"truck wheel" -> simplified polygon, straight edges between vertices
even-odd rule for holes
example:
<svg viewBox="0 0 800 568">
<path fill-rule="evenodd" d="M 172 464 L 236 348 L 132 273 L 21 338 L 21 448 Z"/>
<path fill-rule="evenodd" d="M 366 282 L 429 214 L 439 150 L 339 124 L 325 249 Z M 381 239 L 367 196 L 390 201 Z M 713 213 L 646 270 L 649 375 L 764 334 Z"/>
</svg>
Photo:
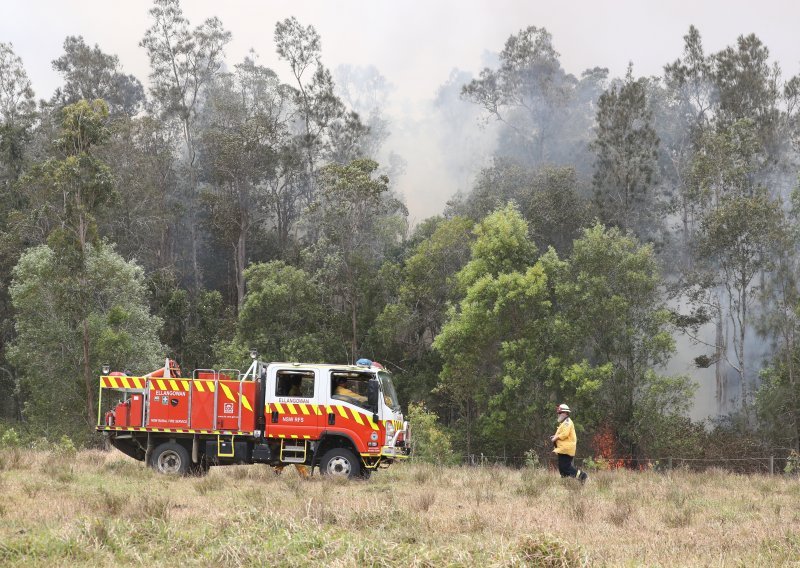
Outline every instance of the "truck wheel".
<svg viewBox="0 0 800 568">
<path fill-rule="evenodd" d="M 190 465 L 190 459 L 188 451 L 182 446 L 175 442 L 168 442 L 160 445 L 154 449 L 151 459 L 151 467 L 159 473 L 170 475 L 187 475 Z"/>
<path fill-rule="evenodd" d="M 332 448 L 325 453 L 322 458 L 320 464 L 320 471 L 322 475 L 339 476 L 354 478 L 361 476 L 361 466 L 360 462 L 351 451 L 343 448 Z"/>
</svg>

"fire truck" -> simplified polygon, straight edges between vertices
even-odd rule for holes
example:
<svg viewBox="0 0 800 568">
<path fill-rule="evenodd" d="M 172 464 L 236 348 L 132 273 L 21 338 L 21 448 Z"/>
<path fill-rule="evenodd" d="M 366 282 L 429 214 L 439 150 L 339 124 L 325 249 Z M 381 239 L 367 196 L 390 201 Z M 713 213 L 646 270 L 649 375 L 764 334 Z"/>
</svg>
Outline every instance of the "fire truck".
<svg viewBox="0 0 800 568">
<path fill-rule="evenodd" d="M 192 378 L 182 377 L 179 367 L 168 359 L 163 368 L 143 376 L 130 376 L 104 368 L 100 381 L 100 399 L 97 430 L 105 435 L 115 448 L 165 474 L 205 474 L 211 465 L 264 463 L 279 469 L 290 463 L 316 468 L 324 475 L 367 478 L 373 471 L 410 456 L 410 428 L 401 411 L 391 374 L 379 364 L 363 359 L 352 365 L 259 362 L 256 353 L 250 353 L 254 360 L 246 372 L 230 369 L 194 371 Z"/>
</svg>

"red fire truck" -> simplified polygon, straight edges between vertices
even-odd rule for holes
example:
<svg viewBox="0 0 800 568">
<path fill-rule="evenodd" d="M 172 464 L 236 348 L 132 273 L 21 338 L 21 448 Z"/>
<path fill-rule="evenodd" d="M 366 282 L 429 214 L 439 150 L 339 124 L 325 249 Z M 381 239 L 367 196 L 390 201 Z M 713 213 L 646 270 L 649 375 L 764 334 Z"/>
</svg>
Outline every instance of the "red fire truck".
<svg viewBox="0 0 800 568">
<path fill-rule="evenodd" d="M 164 368 L 144 376 L 130 376 L 120 373 L 105 374 L 100 380 L 100 407 L 97 430 L 103 432 L 117 449 L 164 474 L 204 474 L 211 465 L 262 463 L 277 467 L 293 464 L 318 467 L 322 474 L 367 478 L 371 472 L 409 456 L 410 429 L 402 414 L 390 373 L 377 363 L 362 359 L 355 365 L 284 363 L 261 363 L 256 357 L 245 374 L 235 370 L 196 370 L 191 378 L 183 378 L 177 365 L 167 359 Z"/>
</svg>

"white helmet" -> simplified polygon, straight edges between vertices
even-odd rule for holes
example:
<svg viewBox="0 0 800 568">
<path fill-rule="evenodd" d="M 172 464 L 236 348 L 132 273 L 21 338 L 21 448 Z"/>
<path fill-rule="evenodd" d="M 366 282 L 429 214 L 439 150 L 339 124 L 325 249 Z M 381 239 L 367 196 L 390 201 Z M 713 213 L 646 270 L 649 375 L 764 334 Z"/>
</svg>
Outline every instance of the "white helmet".
<svg viewBox="0 0 800 568">
<path fill-rule="evenodd" d="M 565 413 L 569 414 L 570 413 L 570 409 L 567 404 L 562 404 L 557 407 L 557 412 L 558 414 Z"/>
</svg>

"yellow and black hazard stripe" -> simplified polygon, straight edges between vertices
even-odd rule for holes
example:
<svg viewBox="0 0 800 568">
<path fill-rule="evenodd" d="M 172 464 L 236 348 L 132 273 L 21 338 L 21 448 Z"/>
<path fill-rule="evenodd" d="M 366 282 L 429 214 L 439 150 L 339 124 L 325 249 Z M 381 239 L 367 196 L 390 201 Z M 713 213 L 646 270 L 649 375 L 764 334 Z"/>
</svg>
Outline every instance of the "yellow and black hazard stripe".
<svg viewBox="0 0 800 568">
<path fill-rule="evenodd" d="M 147 379 L 139 377 L 115 376 L 105 376 L 101 378 L 101 388 L 112 388 L 116 389 L 120 388 L 133 389 L 144 389 Z"/>
<path fill-rule="evenodd" d="M 341 418 L 354 421 L 359 425 L 364 426 L 368 425 L 374 430 L 379 430 L 378 424 L 373 421 L 371 414 L 361 412 L 355 409 L 347 407 L 343 405 L 323 405 L 299 403 L 285 403 L 274 402 L 265 404 L 265 414 L 269 414 L 275 410 L 279 415 L 283 414 L 290 415 L 305 415 L 309 416 L 313 414 L 319 416 L 323 414 L 338 414 Z"/>
<path fill-rule="evenodd" d="M 199 392 L 203 393 L 207 392 L 214 393 L 219 385 L 220 392 L 229 400 L 235 403 L 240 397 L 242 406 L 251 413 L 253 409 L 247 396 L 239 393 L 237 389 L 233 389 L 224 382 L 209 380 L 199 380 L 152 378 L 116 376 L 103 376 L 101 380 L 101 388 L 108 388 L 117 389 L 121 388 L 132 389 L 145 389 L 149 380 L 149 390 L 180 391 L 189 391 L 193 386 Z"/>
<path fill-rule="evenodd" d="M 235 393 L 240 399 L 242 406 L 246 409 L 252 413 L 253 409 L 248 400 L 246 396 L 238 392 L 234 393 L 228 385 L 221 381 L 219 384 L 221 391 L 227 399 L 235 403 L 238 402 L 234 396 Z"/>
<path fill-rule="evenodd" d="M 285 439 L 302 439 L 309 440 L 313 438 L 309 435 L 299 435 L 291 434 L 293 435 L 281 434 L 267 434 L 266 438 Z"/>
</svg>

